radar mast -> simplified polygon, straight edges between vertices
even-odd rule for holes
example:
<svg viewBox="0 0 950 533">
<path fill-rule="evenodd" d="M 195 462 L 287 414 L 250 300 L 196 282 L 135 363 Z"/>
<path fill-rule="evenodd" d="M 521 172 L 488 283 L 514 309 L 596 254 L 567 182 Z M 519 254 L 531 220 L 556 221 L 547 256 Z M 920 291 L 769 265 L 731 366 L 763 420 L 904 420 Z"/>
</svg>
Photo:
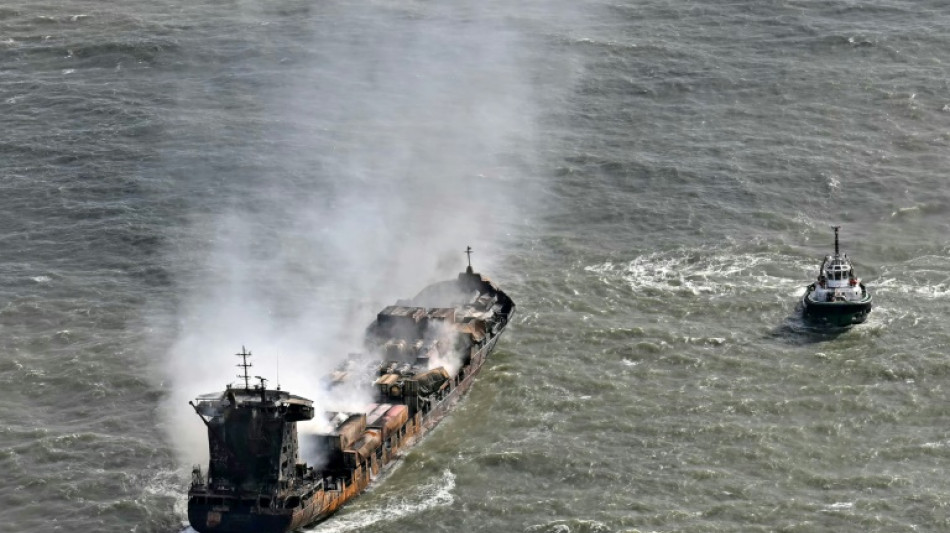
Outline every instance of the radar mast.
<svg viewBox="0 0 950 533">
<path fill-rule="evenodd" d="M 833 227 L 835 234 L 835 243 L 834 241 L 835 249 L 835 256 L 839 256 L 839 232 L 840 226 L 836 225 L 837 226 L 833 226 Z"/>
<path fill-rule="evenodd" d="M 238 378 L 242 378 L 245 383 L 245 390 L 250 390 L 249 383 L 250 377 L 248 373 L 248 368 L 254 366 L 246 360 L 253 354 L 245 349 L 247 348 L 242 345 L 242 351 L 235 355 L 242 358 L 242 363 L 235 365 L 238 367 L 243 368 L 243 374 L 236 375 Z"/>
</svg>

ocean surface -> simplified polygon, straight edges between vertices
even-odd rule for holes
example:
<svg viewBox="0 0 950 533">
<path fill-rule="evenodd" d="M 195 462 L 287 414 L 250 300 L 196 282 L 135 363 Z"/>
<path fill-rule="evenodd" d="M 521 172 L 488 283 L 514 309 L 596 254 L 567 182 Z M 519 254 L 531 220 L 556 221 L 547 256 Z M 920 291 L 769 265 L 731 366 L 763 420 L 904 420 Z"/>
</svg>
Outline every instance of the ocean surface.
<svg viewBox="0 0 950 533">
<path fill-rule="evenodd" d="M 203 428 L 186 401 L 236 380 L 235 353 L 248 347 L 256 373 L 308 397 L 320 376 L 353 350 L 377 310 L 465 268 L 464 247 L 473 246 L 473 265 L 512 295 L 519 312 L 466 400 L 383 480 L 313 532 L 392 531 L 556 533 L 659 532 L 925 532 L 950 530 L 950 222 L 950 10 L 935 0 L 625 1 L 202 1 L 7 0 L 0 10 L 0 531 L 177 533 L 186 525 L 185 500 L 191 466 L 207 459 Z M 868 322 L 849 330 L 821 332 L 802 324 L 797 302 L 833 243 L 832 225 L 841 225 L 841 244 L 876 300 Z"/>
</svg>

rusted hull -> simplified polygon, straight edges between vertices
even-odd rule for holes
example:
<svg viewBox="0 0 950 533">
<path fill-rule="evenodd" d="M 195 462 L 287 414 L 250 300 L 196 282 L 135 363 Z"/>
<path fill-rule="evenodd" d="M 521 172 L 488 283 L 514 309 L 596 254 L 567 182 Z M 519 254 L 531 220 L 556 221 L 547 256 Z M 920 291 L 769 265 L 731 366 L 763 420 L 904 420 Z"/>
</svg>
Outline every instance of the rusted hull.
<svg viewBox="0 0 950 533">
<path fill-rule="evenodd" d="M 385 453 L 382 461 L 374 466 L 372 473 L 357 471 L 344 491 L 326 491 L 321 510 L 307 520 L 293 526 L 295 528 L 313 524 L 330 517 L 346 503 L 364 491 L 378 474 L 392 465 L 409 449 L 417 443 L 443 419 L 470 389 L 484 364 L 504 330 L 503 328 L 474 356 L 466 372 L 466 376 L 426 415 L 418 413 L 406 425 L 405 435 L 398 445 Z"/>
</svg>

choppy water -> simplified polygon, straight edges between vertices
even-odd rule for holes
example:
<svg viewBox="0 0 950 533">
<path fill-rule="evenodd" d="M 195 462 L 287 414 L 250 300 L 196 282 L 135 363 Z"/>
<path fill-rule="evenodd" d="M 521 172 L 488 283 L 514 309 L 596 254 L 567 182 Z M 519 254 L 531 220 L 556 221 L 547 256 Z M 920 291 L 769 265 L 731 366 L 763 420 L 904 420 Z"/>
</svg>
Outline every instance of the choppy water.
<svg viewBox="0 0 950 533">
<path fill-rule="evenodd" d="M 471 243 L 476 266 L 501 284 L 519 304 L 519 316 L 468 399 L 382 483 L 315 531 L 510 531 L 530 533 L 766 531 L 941 531 L 950 528 L 948 396 L 950 283 L 947 170 L 950 166 L 950 14 L 935 1 L 595 2 L 202 2 L 14 2 L 0 6 L 0 466 L 0 521 L 5 531 L 179 531 L 189 469 L 202 452 L 200 425 L 184 401 L 234 378 L 232 354 L 245 343 L 255 351 L 256 369 L 304 395 L 307 382 L 350 349 L 377 308 L 464 267 L 461 250 Z M 843 224 L 842 242 L 877 301 L 868 323 L 844 332 L 810 332 L 796 316 L 796 301 L 832 242 L 831 224 Z"/>
</svg>

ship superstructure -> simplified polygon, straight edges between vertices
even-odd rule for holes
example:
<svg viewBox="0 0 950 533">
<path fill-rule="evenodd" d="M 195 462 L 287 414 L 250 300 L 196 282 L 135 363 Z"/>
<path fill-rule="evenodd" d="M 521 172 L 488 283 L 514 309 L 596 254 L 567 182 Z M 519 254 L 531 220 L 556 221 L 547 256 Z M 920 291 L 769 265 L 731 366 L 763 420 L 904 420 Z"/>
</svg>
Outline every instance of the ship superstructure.
<svg viewBox="0 0 950 533">
<path fill-rule="evenodd" d="M 368 388 L 374 401 L 353 412 L 315 412 L 311 400 L 266 388 L 264 380 L 252 387 L 247 374 L 247 352 L 242 350 L 245 388 L 228 387 L 224 392 L 199 397 L 195 409 L 208 428 L 210 459 L 206 474 L 196 467 L 189 492 L 188 513 L 191 526 L 202 533 L 273 533 L 290 531 L 326 518 L 363 490 L 390 464 L 438 422 L 467 391 L 511 319 L 515 308 L 513 301 L 486 278 L 472 270 L 469 255 L 469 267 L 455 279 L 430 285 L 415 297 L 384 308 L 366 331 L 366 354 L 354 354 L 328 378 L 329 393 L 355 386 Z M 325 417 L 324 433 L 298 435 L 296 422 Z M 301 442 L 320 451 L 321 464 L 309 465 L 300 460 Z"/>
</svg>

